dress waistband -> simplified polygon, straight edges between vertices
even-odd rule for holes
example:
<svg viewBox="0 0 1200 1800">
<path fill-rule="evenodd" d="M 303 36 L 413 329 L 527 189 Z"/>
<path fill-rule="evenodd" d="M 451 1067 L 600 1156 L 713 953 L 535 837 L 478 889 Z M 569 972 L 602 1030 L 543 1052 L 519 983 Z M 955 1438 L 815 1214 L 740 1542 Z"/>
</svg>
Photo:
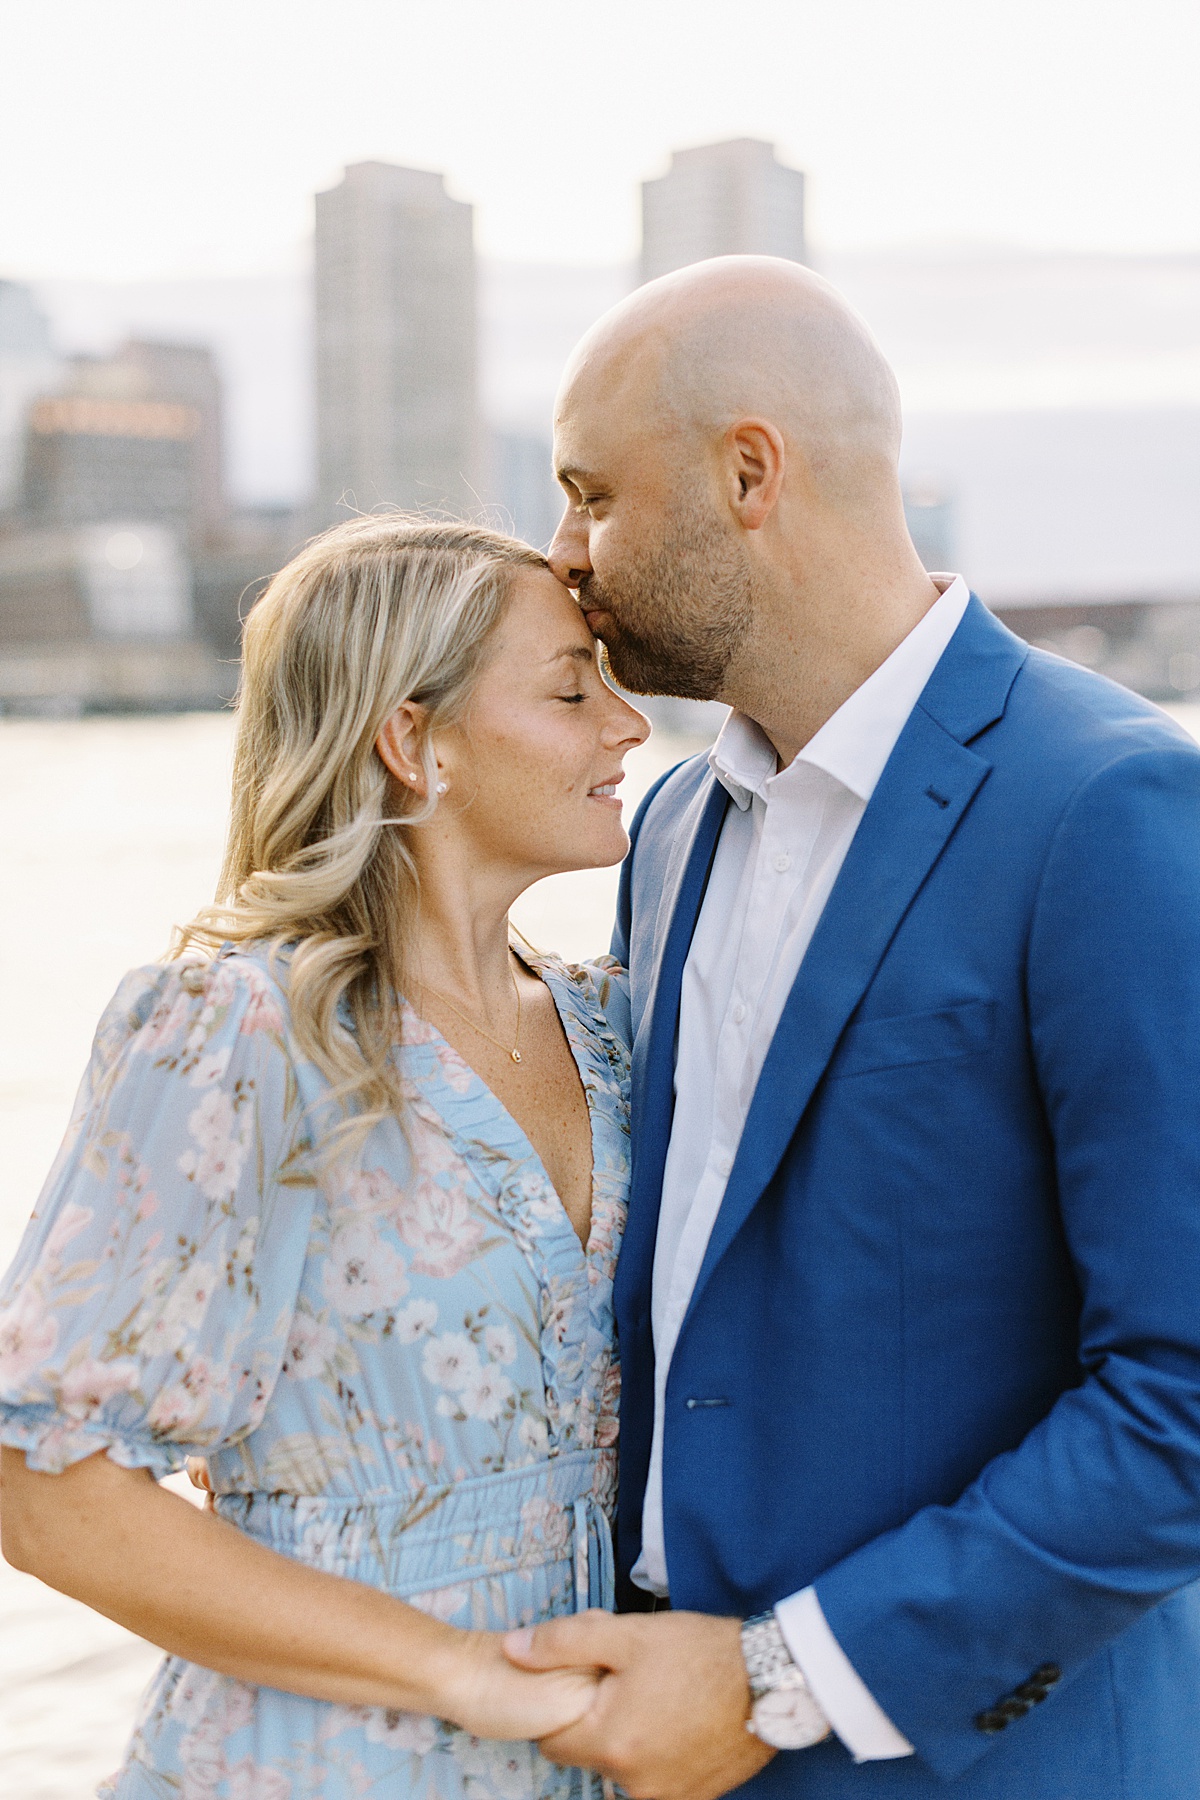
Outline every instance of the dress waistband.
<svg viewBox="0 0 1200 1800">
<path fill-rule="evenodd" d="M 404 1600 L 441 1587 L 569 1560 L 573 1563 L 576 1610 L 614 1605 L 611 1529 L 604 1502 L 614 1489 L 615 1453 L 607 1449 L 576 1451 L 502 1473 L 459 1481 L 440 1490 L 372 1499 L 258 1493 L 217 1495 L 216 1511 L 256 1540 L 310 1565 L 378 1587 Z"/>
</svg>

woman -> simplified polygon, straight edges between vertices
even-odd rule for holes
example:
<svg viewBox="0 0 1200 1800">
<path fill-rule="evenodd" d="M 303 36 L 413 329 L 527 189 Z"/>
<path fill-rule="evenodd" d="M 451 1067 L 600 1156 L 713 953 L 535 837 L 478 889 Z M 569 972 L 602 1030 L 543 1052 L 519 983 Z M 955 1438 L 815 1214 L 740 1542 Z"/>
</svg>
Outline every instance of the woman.
<svg viewBox="0 0 1200 1800">
<path fill-rule="evenodd" d="M 166 1649 L 123 1768 L 102 1791 L 121 1800 L 342 1800 L 372 1794 L 510 1799 L 581 1792 L 584 1777 L 546 1764 L 531 1741 L 583 1715 L 595 1686 L 592 1672 L 528 1675 L 505 1661 L 502 1630 L 610 1599 L 616 1388 L 610 1291 L 627 1181 L 627 1057 L 609 975 L 509 945 L 508 906 L 531 882 L 558 870 L 616 863 L 627 845 L 614 788 L 647 723 L 603 682 L 581 613 L 533 549 L 467 526 L 368 517 L 320 537 L 275 579 L 248 619 L 223 900 L 184 930 L 172 961 L 127 976 L 101 1022 L 74 1121 L 0 1300 L 4 1554 Z M 203 1457 L 215 1510 L 200 1512 L 154 1480 Z"/>
</svg>

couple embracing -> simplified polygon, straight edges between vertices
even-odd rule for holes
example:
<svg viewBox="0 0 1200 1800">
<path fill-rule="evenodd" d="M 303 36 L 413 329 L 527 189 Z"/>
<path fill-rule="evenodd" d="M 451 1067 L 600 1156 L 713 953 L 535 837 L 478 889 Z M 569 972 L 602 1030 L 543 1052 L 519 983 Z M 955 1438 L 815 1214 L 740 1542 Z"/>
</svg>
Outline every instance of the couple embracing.
<svg viewBox="0 0 1200 1800">
<path fill-rule="evenodd" d="M 1149 704 L 1013 638 L 955 578 L 927 575 L 907 539 L 898 483 L 899 413 L 894 379 L 862 325 L 828 286 L 793 264 L 733 257 L 650 283 L 598 324 L 575 352 L 558 399 L 555 456 L 568 507 L 549 555 L 471 526 L 360 518 L 309 544 L 250 613 L 222 897 L 187 926 L 171 961 L 127 976 L 101 1023 L 70 1131 L 0 1300 L 4 1554 L 167 1650 L 111 1794 L 118 1800 L 538 1800 L 622 1790 L 640 1800 L 961 1795 L 966 1800 L 1185 1800 L 1200 1781 L 1200 751 Z M 542 876 L 625 859 L 612 955 L 573 967 L 509 932 L 510 904 Z M 625 834 L 615 786 L 647 723 L 601 676 L 596 639 L 624 690 L 724 700 L 732 709 L 714 748 L 663 777 Z M 213 1500 L 199 1511 L 154 1480 L 198 1457 Z"/>
</svg>

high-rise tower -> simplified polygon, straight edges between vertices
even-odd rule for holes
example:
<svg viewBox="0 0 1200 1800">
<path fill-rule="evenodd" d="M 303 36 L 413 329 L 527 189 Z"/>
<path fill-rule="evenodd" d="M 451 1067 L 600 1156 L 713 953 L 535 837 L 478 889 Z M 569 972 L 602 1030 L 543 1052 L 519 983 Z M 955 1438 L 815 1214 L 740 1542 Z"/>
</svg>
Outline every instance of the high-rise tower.
<svg viewBox="0 0 1200 1800">
<path fill-rule="evenodd" d="M 804 223 L 804 173 L 779 163 L 772 143 L 744 138 L 674 152 L 668 173 L 642 183 L 643 241 L 640 272 L 643 283 L 696 261 L 727 254 L 768 254 L 806 263 Z"/>
<path fill-rule="evenodd" d="M 468 511 L 476 504 L 477 441 L 476 374 L 476 286 L 472 207 L 447 195 L 442 175 L 374 161 L 349 166 L 340 185 L 316 196 L 316 346 L 320 508 L 324 523 L 345 515 L 347 508 L 368 511 L 383 505 Z"/>
</svg>

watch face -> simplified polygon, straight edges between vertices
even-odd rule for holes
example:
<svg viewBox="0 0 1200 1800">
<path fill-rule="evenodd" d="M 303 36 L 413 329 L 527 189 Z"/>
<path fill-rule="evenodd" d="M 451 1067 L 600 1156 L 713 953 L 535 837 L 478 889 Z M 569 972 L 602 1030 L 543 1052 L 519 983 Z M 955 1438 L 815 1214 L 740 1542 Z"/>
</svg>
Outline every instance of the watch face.
<svg viewBox="0 0 1200 1800">
<path fill-rule="evenodd" d="M 751 1723 L 754 1732 L 763 1742 L 776 1749 L 801 1749 L 818 1742 L 830 1732 L 828 1724 L 812 1694 L 802 1687 L 787 1687 L 769 1691 L 756 1700 L 752 1708 Z"/>
</svg>

